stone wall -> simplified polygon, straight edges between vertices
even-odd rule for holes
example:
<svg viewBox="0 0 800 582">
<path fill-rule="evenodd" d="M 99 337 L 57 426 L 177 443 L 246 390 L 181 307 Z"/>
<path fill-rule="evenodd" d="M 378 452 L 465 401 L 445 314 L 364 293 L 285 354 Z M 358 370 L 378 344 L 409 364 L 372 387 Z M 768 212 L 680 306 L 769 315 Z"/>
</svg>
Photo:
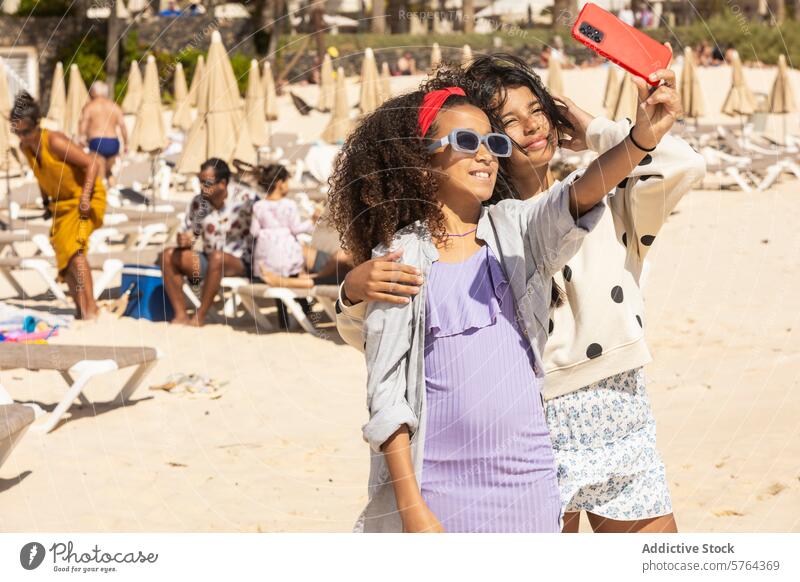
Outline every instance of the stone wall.
<svg viewBox="0 0 800 582">
<path fill-rule="evenodd" d="M 134 25 L 130 29 L 137 31 L 139 42 L 158 51 L 165 51 L 175 54 L 191 47 L 206 51 L 213 30 L 218 30 L 221 34 L 224 46 L 229 53 L 241 52 L 252 56 L 255 50 L 252 39 L 252 22 L 248 19 L 220 19 L 204 16 L 187 16 L 177 18 L 154 18 Z"/>
</svg>

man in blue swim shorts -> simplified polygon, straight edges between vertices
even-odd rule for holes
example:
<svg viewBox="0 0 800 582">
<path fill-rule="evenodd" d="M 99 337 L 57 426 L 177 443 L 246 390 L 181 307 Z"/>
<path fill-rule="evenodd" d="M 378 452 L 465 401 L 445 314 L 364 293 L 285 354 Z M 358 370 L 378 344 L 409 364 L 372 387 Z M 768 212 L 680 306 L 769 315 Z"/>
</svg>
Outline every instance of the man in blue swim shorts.
<svg viewBox="0 0 800 582">
<path fill-rule="evenodd" d="M 92 84 L 89 92 L 91 100 L 84 106 L 81 116 L 79 132 L 82 138 L 82 143 L 88 146 L 89 150 L 98 154 L 98 160 L 101 164 L 104 178 L 110 183 L 110 176 L 116 157 L 122 148 L 127 154 L 127 143 L 128 139 L 122 110 L 114 101 L 109 98 L 109 89 L 107 84 L 101 81 L 97 81 Z"/>
</svg>

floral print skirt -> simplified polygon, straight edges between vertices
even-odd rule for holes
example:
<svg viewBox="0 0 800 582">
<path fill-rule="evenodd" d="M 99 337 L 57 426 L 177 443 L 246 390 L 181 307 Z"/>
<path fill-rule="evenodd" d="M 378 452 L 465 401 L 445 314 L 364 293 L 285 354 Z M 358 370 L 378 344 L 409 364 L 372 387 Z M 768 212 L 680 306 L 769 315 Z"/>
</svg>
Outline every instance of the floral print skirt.
<svg viewBox="0 0 800 582">
<path fill-rule="evenodd" d="M 643 368 L 637 368 L 604 379 L 577 391 L 547 401 L 546 415 L 555 455 L 560 493 L 565 512 L 587 511 L 613 520 L 632 521 L 665 515 L 672 512 L 671 500 L 662 459 L 656 447 L 656 425 L 646 391 Z"/>
</svg>

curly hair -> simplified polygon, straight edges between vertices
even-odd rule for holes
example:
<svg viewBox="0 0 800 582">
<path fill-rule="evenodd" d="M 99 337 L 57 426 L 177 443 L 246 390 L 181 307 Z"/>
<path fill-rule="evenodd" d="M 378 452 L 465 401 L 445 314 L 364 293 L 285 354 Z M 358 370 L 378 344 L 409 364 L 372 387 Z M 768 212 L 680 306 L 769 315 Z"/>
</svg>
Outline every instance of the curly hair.
<svg viewBox="0 0 800 582">
<path fill-rule="evenodd" d="M 39 123 L 41 116 L 39 105 L 36 101 L 28 92 L 23 90 L 17 93 L 11 110 L 9 116 L 10 121 L 13 122 L 24 120 L 29 120 L 34 126 Z"/>
<path fill-rule="evenodd" d="M 373 112 L 365 117 L 347 138 L 339 155 L 329 182 L 330 188 L 328 200 L 329 220 L 338 231 L 342 248 L 352 254 L 356 265 L 371 258 L 371 250 L 379 244 L 389 244 L 397 231 L 417 221 L 423 222 L 433 238 L 445 236 L 444 217 L 437 198 L 438 182 L 430 163 L 431 157 L 426 148 L 426 136 L 419 136 L 417 113 L 426 92 L 414 91 L 388 100 Z M 466 97 L 452 95 L 441 109 L 450 108 L 460 104 L 475 104 Z M 434 123 L 426 134 L 430 135 L 437 131 Z"/>
<path fill-rule="evenodd" d="M 560 102 L 551 96 L 538 74 L 522 59 L 514 55 L 503 53 L 497 53 L 490 55 L 479 55 L 466 65 L 449 64 L 438 68 L 432 77 L 420 87 L 425 91 L 431 91 L 450 86 L 457 86 L 462 88 L 477 106 L 487 113 L 496 131 L 504 132 L 504 126 L 500 120 L 502 109 L 506 102 L 508 88 L 527 87 L 535 95 L 551 125 L 556 130 L 559 143 L 565 130 L 570 130 L 574 127 L 557 106 Z M 520 197 L 508 175 L 510 158 L 501 158 L 497 182 L 491 203 L 503 199 Z M 512 140 L 513 146 L 521 150 L 521 146 Z"/>
<path fill-rule="evenodd" d="M 443 65 L 436 69 L 432 77 L 422 84 L 421 89 L 426 92 L 452 86 L 461 87 L 473 103 L 486 113 L 495 131 L 505 132 L 504 124 L 500 121 L 502 109 L 506 102 L 508 88 L 527 87 L 535 95 L 551 125 L 556 131 L 559 142 L 564 131 L 574 129 L 572 124 L 558 108 L 558 101 L 552 97 L 539 77 L 523 59 L 510 54 L 497 53 L 490 55 L 479 55 L 466 65 L 452 64 Z M 492 198 L 487 203 L 491 204 L 507 198 L 519 199 L 520 195 L 514 186 L 509 173 L 510 158 L 500 158 L 499 170 Z M 551 306 L 556 307 L 564 303 L 565 292 L 553 281 L 551 296 Z M 521 146 L 512 139 L 513 145 L 521 150 Z"/>
</svg>

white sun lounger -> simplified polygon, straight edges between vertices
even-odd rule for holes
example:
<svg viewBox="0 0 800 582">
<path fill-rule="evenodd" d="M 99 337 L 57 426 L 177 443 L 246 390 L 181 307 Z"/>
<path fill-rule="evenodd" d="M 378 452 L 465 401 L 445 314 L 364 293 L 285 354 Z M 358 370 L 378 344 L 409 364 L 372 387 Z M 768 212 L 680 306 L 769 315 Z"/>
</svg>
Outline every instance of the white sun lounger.
<svg viewBox="0 0 800 582">
<path fill-rule="evenodd" d="M 264 284 L 251 284 L 248 280 L 241 278 L 225 278 L 223 287 L 231 291 L 238 301 L 255 321 L 258 327 L 266 331 L 272 331 L 276 329 L 274 324 L 261 313 L 257 303 L 258 299 L 266 299 L 279 300 L 294 319 L 305 331 L 313 335 L 320 335 L 319 331 L 306 315 L 296 300 L 314 298 L 318 300 L 323 309 L 332 321 L 336 321 L 335 302 L 338 297 L 338 287 L 334 285 L 322 285 L 307 289 L 274 287 Z"/>
<path fill-rule="evenodd" d="M 69 385 L 68 389 L 53 411 L 47 417 L 46 421 L 34 425 L 33 430 L 50 433 L 77 398 L 84 405 L 92 405 L 83 393 L 86 384 L 95 377 L 113 371 L 131 367 L 135 367 L 134 371 L 115 397 L 121 404 L 125 404 L 157 361 L 162 355 L 157 349 L 148 347 L 127 347 L 33 344 L 13 344 L 5 343 L 0 345 L 0 369 L 54 370 L 59 372 Z M 0 394 L 5 392 L 0 385 Z"/>
</svg>

